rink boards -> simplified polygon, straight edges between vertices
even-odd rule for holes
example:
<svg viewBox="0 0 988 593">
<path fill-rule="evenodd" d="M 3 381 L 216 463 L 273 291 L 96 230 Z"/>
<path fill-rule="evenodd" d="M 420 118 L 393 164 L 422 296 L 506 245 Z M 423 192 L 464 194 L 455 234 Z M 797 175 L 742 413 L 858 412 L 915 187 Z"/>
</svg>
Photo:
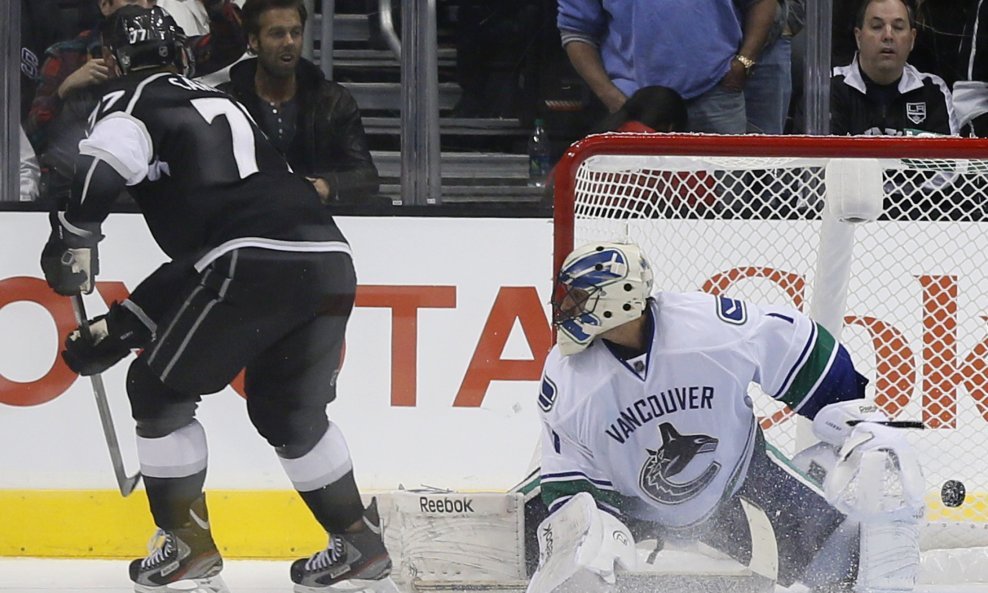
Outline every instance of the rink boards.
<svg viewBox="0 0 988 593">
<path fill-rule="evenodd" d="M 534 393 L 545 354 L 551 343 L 547 314 L 551 277 L 552 222 L 534 219 L 344 218 L 338 222 L 353 246 L 360 287 L 348 334 L 345 364 L 340 379 L 339 398 L 328 410 L 348 438 L 360 487 L 369 492 L 428 486 L 464 491 L 505 491 L 526 475 L 539 432 Z M 140 553 L 153 527 L 141 492 L 123 500 L 116 491 L 88 380 L 77 380 L 57 358 L 59 337 L 74 326 L 68 300 L 50 293 L 41 276 L 37 258 L 49 231 L 46 214 L 8 213 L 0 218 L 0 247 L 5 255 L 0 266 L 0 365 L 0 504 L 6 518 L 0 522 L 0 555 L 121 557 Z M 323 546 L 326 539 L 300 504 L 272 451 L 250 426 L 240 393 L 230 388 L 205 399 L 199 410 L 210 448 L 209 501 L 219 543 L 229 557 L 290 557 Z M 86 297 L 90 316 L 105 312 L 106 302 L 121 298 L 163 259 L 138 215 L 112 215 L 104 227 L 98 294 Z M 124 383 L 126 363 L 104 374 L 128 470 L 137 468 Z M 962 394 L 963 420 L 950 438 L 971 441 L 985 432 L 980 408 Z"/>
</svg>

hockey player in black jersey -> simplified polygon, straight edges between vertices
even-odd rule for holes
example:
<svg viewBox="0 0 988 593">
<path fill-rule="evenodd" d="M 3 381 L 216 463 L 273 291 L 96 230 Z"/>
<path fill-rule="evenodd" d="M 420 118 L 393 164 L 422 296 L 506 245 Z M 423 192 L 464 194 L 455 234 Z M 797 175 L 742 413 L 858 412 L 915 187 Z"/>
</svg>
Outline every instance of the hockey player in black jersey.
<svg viewBox="0 0 988 593">
<path fill-rule="evenodd" d="M 205 434 L 194 413 L 202 395 L 220 391 L 245 367 L 248 414 L 256 429 L 275 449 L 289 478 L 329 537 L 327 549 L 292 564 L 290 574 L 297 592 L 327 591 L 338 585 L 377 588 L 389 583 L 391 563 L 381 537 L 377 506 L 362 507 L 344 435 L 326 416 L 326 404 L 333 400 L 345 327 L 353 305 L 356 282 L 348 244 L 309 182 L 293 173 L 240 106 L 224 94 L 181 76 L 187 59 L 173 20 L 160 9 L 131 6 L 118 10 L 103 27 L 104 56 L 115 74 L 91 119 L 91 133 L 80 145 L 71 197 L 62 210 L 52 214 L 52 232 L 40 258 L 47 282 L 61 295 L 91 292 L 98 269 L 97 249 L 102 223 L 119 193 L 126 188 L 140 208 L 157 243 L 171 259 L 142 282 L 128 299 L 91 321 L 91 341 L 74 332 L 66 343 L 64 358 L 74 370 L 86 375 L 102 372 L 134 349 L 144 348 L 128 371 L 127 390 L 137 427 L 137 449 L 152 515 L 158 528 L 152 553 L 130 564 L 130 575 L 139 593 L 189 589 L 178 581 L 195 581 L 201 591 L 226 591 L 219 574 L 223 564 L 210 532 L 203 491 L 207 462 Z"/>
</svg>

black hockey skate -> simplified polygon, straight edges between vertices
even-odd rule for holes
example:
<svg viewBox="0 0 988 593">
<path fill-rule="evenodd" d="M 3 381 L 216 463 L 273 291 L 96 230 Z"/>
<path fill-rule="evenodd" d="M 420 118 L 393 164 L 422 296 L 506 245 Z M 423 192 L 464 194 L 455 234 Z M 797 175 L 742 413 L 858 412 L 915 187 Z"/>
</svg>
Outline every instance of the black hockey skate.
<svg viewBox="0 0 988 593">
<path fill-rule="evenodd" d="M 142 559 L 133 560 L 129 567 L 130 576 L 136 593 L 166 593 L 179 591 L 193 593 L 230 593 L 219 575 L 223 566 L 222 558 L 211 536 L 204 499 L 200 497 L 189 510 L 190 522 L 184 526 L 174 530 L 158 530 L 149 543 L 149 555 Z"/>
<path fill-rule="evenodd" d="M 364 512 L 365 529 L 361 532 L 330 535 L 328 547 L 310 557 L 297 560 L 291 565 L 291 579 L 295 584 L 295 593 L 317 593 L 331 591 L 397 591 L 389 576 L 392 564 L 382 538 L 376 499 L 372 499 L 371 503 Z"/>
</svg>

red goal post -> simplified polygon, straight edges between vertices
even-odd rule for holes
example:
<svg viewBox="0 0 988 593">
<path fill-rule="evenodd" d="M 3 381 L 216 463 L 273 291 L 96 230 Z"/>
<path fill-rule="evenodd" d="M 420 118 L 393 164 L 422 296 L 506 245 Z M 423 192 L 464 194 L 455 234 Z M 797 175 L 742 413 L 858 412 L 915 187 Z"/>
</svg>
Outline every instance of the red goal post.
<svg viewBox="0 0 988 593">
<path fill-rule="evenodd" d="M 574 246 L 593 240 L 632 240 L 641 245 L 655 268 L 657 290 L 723 292 L 755 302 L 780 302 L 802 309 L 841 337 L 862 373 L 870 379 L 868 394 L 894 419 L 922 420 L 928 430 L 909 432 L 918 449 L 928 483 L 929 529 L 925 547 L 988 545 L 988 347 L 988 140 L 933 138 L 679 135 L 675 134 L 606 134 L 591 136 L 571 146 L 556 167 L 554 181 L 554 270 Z M 769 442 L 790 456 L 809 442 L 790 414 L 753 387 L 758 412 Z M 860 182 L 879 189 L 857 200 L 876 211 L 873 221 L 850 223 L 840 219 L 858 205 L 836 197 L 841 183 L 852 195 Z M 968 498 L 960 508 L 945 508 L 938 497 L 941 485 L 954 478 L 967 486 Z M 849 165 L 870 172 L 848 182 Z"/>
</svg>

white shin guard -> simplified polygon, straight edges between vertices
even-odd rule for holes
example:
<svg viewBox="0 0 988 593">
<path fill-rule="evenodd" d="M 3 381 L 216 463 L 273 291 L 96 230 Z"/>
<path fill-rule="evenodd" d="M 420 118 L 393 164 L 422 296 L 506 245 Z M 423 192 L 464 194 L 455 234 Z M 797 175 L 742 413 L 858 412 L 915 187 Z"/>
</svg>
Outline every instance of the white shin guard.
<svg viewBox="0 0 988 593">
<path fill-rule="evenodd" d="M 323 436 L 310 451 L 298 458 L 288 459 L 278 456 L 286 473 L 296 490 L 306 492 L 320 489 L 338 480 L 353 468 L 348 446 L 342 432 L 336 424 L 331 422 Z"/>
<path fill-rule="evenodd" d="M 137 452 L 142 474 L 149 477 L 160 478 L 180 478 L 193 475 L 207 468 L 208 451 L 205 432 L 202 426 L 196 419 L 185 426 L 165 436 L 158 438 L 137 437 Z"/>
</svg>

